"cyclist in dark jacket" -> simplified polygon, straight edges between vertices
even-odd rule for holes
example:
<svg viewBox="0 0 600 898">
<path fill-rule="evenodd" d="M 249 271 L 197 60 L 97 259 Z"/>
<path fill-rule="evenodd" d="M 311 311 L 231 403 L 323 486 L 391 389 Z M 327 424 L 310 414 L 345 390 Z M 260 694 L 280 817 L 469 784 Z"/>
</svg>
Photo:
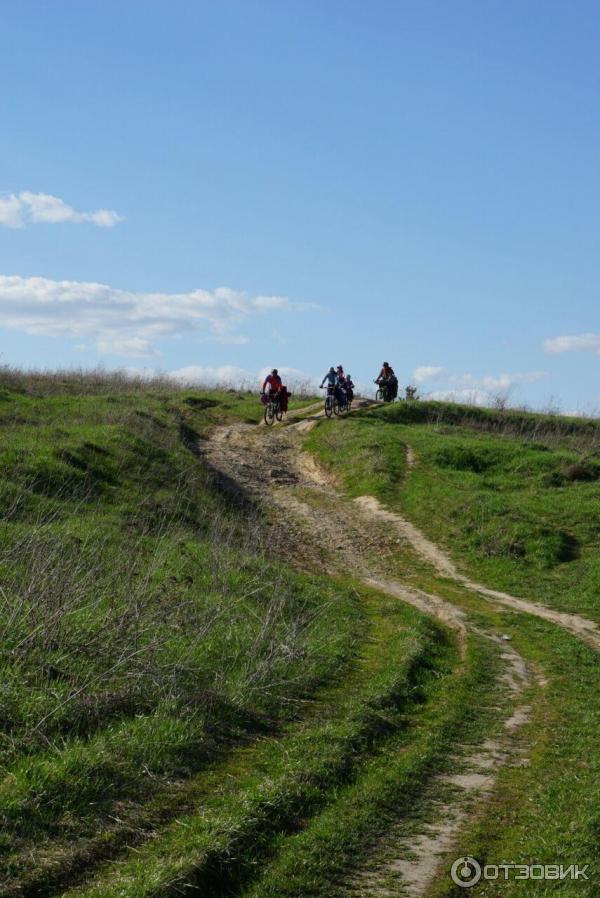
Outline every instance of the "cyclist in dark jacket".
<svg viewBox="0 0 600 898">
<path fill-rule="evenodd" d="M 380 372 L 375 382 L 377 384 L 385 391 L 388 401 L 396 397 L 398 390 L 398 381 L 393 369 L 388 362 L 384 362 Z"/>
<path fill-rule="evenodd" d="M 344 387 L 348 401 L 348 402 L 352 402 L 354 397 L 354 385 L 349 372 L 345 377 Z"/>
</svg>

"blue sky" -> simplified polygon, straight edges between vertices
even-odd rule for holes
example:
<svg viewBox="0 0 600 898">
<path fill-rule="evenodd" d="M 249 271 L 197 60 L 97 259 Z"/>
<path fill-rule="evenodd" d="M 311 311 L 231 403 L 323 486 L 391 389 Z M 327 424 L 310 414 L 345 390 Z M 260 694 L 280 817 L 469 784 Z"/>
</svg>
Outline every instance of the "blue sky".
<svg viewBox="0 0 600 898">
<path fill-rule="evenodd" d="M 512 401 L 573 410 L 599 410 L 600 140 L 600 6 L 595 2 L 482 0 L 357 3 L 353 0 L 185 0 L 59 0 L 52 2 L 3 3 L 0 76 L 0 362 L 31 366 L 128 366 L 221 375 L 276 365 L 319 377 L 330 364 L 344 363 L 361 382 L 373 379 L 383 358 L 392 362 L 403 384 L 418 377 L 422 391 L 480 398 L 510 389 Z"/>
</svg>

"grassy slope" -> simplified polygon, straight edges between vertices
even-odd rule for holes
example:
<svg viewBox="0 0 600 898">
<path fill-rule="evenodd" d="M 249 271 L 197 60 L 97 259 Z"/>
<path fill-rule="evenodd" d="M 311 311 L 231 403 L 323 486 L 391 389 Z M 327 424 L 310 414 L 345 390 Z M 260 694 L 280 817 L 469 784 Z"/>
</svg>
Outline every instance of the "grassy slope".
<svg viewBox="0 0 600 898">
<path fill-rule="evenodd" d="M 118 393 L 96 389 L 44 389 L 43 381 L 33 390 L 0 393 L 0 503 L 3 519 L 0 535 L 2 691 L 0 695 L 0 808 L 3 881 L 34 873 L 37 856 L 58 857 L 65 846 L 90 839 L 118 813 L 132 820 L 149 799 L 178 800 L 178 785 L 231 743 L 292 717 L 315 685 L 333 677 L 352 652 L 361 615 L 352 591 L 293 574 L 256 553 L 260 523 L 223 500 L 207 473 L 183 444 L 216 421 L 256 421 L 262 411 L 255 397 L 146 388 Z"/>
<path fill-rule="evenodd" d="M 348 894 L 347 872 L 367 867 L 373 847 L 396 825 L 399 818 L 410 817 L 429 787 L 439 793 L 440 785 L 433 780 L 440 770 L 451 766 L 450 756 L 455 745 L 465 746 L 480 740 L 493 724 L 489 712 L 490 702 L 498 709 L 502 703 L 493 683 L 497 660 L 489 644 L 482 640 L 470 640 L 465 665 L 455 671 L 438 690 L 435 703 L 425 704 L 413 718 L 410 742 L 402 733 L 386 745 L 386 750 L 363 763 L 359 778 L 337 790 L 336 801 L 313 818 L 304 830 L 289 837 L 280 836 L 278 850 L 272 861 L 262 869 L 256 881 L 241 893 L 250 898 L 343 898 Z"/>
<path fill-rule="evenodd" d="M 175 895 L 193 883 L 208 896 L 344 896 L 343 872 L 367 859 L 372 842 L 401 812 L 408 817 L 457 738 L 464 744 L 494 730 L 487 709 L 501 700 L 494 690 L 495 651 L 479 639 L 470 639 L 466 662 L 460 665 L 453 641 L 411 608 L 349 584 L 295 575 L 257 555 L 262 525 L 250 511 L 232 508 L 185 446 L 215 421 L 257 420 L 261 410 L 254 397 L 172 390 L 160 384 L 116 394 L 101 383 L 90 390 L 72 383 L 7 392 L 0 406 L 5 452 L 1 457 L 6 520 L 0 545 L 4 590 L 2 660 L 7 699 L 1 709 L 5 779 L 0 796 L 4 877 L 0 895 L 33 894 L 128 898 Z M 586 860 L 598 831 L 595 755 L 599 666 L 590 651 L 548 625 L 494 613 L 483 603 L 403 557 L 409 578 L 452 599 L 513 636 L 517 648 L 545 669 L 550 681 L 527 734 L 536 741 L 530 765 L 504 770 L 496 801 L 464 846 L 490 861 L 533 857 L 544 834 L 543 856 Z M 422 448 L 438 439 L 425 424 L 391 423 L 389 410 L 320 427 L 310 436 L 311 447 L 345 479 L 350 493 L 375 492 L 388 503 L 405 502 L 405 442 L 422 433 Z M 559 474 L 573 461 L 579 432 L 558 434 Z M 418 523 L 435 536 L 445 528 L 434 502 Z M 481 419 L 463 431 L 444 434 L 482 447 Z M 446 486 L 450 498 L 463 485 L 464 445 L 455 487 Z M 452 474 L 456 450 L 435 463 Z M 417 507 L 429 488 L 415 482 Z M 540 422 L 527 420 L 529 442 Z"/>
<path fill-rule="evenodd" d="M 190 450 L 196 438 L 215 423 L 258 421 L 261 410 L 254 396 L 173 390 L 170 384 L 60 378 L 13 378 L 0 395 L 2 529 L 0 533 L 0 569 L 2 573 L 0 739 L 1 895 L 166 896 L 194 881 L 213 896 L 241 890 L 284 839 L 336 805 L 340 789 L 359 789 L 366 802 L 388 789 L 391 774 L 409 797 L 426 780 L 435 758 L 451 740 L 449 721 L 464 718 L 464 677 L 453 640 L 418 612 L 351 584 L 296 574 L 260 555 L 262 524 L 256 511 L 231 505 Z M 476 657 L 467 675 L 485 680 L 487 661 Z M 363 813 L 363 835 L 377 822 Z M 406 750 L 410 753 L 403 778 L 398 779 Z"/>
<path fill-rule="evenodd" d="M 567 422 L 560 433 L 561 422 L 531 415 L 512 421 L 510 415 L 479 410 L 465 409 L 461 419 L 455 407 L 421 403 L 418 419 L 413 405 L 399 404 L 339 422 L 340 427 L 320 426 L 309 438 L 307 447 L 341 477 L 351 495 L 372 494 L 398 508 L 448 550 L 457 564 L 489 585 L 536 599 L 567 611 L 578 611 L 599 620 L 600 614 L 600 442 L 591 422 Z M 405 481 L 406 445 L 411 445 L 419 462 Z"/>
<path fill-rule="evenodd" d="M 597 482 L 569 479 L 571 465 L 582 462 L 593 469 L 597 451 L 595 428 L 589 423 L 568 422 L 561 431 L 559 422 L 525 415 L 526 433 L 518 421 L 502 421 L 502 415 L 461 413 L 457 407 L 426 409 L 400 405 L 368 413 L 333 428 L 325 423 L 311 433 L 307 446 L 340 476 L 352 496 L 369 491 L 414 520 L 427 534 L 445 545 L 462 568 L 482 578 L 488 585 L 514 589 L 560 607 L 578 610 L 599 619 L 597 579 L 600 562 L 596 536 L 598 531 Z M 525 759 L 520 765 L 503 768 L 492 801 L 461 839 L 460 854 L 472 854 L 487 863 L 591 863 L 593 880 L 588 883 L 502 883 L 502 895 L 596 895 L 598 870 L 596 864 L 599 827 L 600 783 L 600 667 L 595 653 L 570 635 L 537 619 L 498 612 L 460 587 L 419 571 L 416 582 L 479 615 L 482 622 L 512 636 L 514 646 L 549 680 L 545 689 L 536 689 L 532 721 L 520 733 Z M 568 558 L 556 557 L 555 531 L 565 530 L 579 541 L 580 553 Z M 523 539 L 525 554 L 501 551 L 490 556 L 485 539 Z M 446 877 L 437 883 L 431 895 L 453 898 L 464 893 Z M 417 453 L 417 466 L 403 479 L 399 474 L 405 462 L 407 444 Z M 495 884 L 472 891 L 474 895 L 497 895 Z M 493 502 L 498 517 L 481 514 Z M 383 473 L 390 461 L 390 477 Z M 357 477 L 357 461 L 363 472 Z"/>
<path fill-rule="evenodd" d="M 325 806 L 337 807 L 340 790 L 360 778 L 364 766 L 387 755 L 396 742 L 413 745 L 415 721 L 422 713 L 434 714 L 435 698 L 463 675 L 456 671 L 456 650 L 441 631 L 425 620 L 423 616 L 379 595 L 362 590 L 365 637 L 352 666 L 343 679 L 317 692 L 317 699 L 305 719 L 284 729 L 277 740 L 263 740 L 216 770 L 213 777 L 199 782 L 200 791 L 196 808 L 120 866 L 100 871 L 97 880 L 67 893 L 69 898 L 164 898 L 198 886 L 206 896 L 232 895 L 254 878 L 288 834 L 301 829 Z M 421 775 L 427 760 L 417 753 L 422 762 Z M 461 706 L 454 696 L 453 709 Z"/>
</svg>

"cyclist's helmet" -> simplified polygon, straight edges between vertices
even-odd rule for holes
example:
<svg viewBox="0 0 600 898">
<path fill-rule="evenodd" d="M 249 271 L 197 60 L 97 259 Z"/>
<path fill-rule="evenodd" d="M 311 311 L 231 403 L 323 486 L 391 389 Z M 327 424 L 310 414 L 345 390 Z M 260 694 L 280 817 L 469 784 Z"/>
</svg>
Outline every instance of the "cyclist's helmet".
<svg viewBox="0 0 600 898">
<path fill-rule="evenodd" d="M 334 372 L 335 370 L 333 366 L 330 366 L 330 372 Z"/>
<path fill-rule="evenodd" d="M 383 363 L 383 367 L 389 367 L 389 362 L 384 361 Z"/>
<path fill-rule="evenodd" d="M 277 375 L 278 373 L 278 369 L 272 369 L 271 374 L 273 375 Z"/>
</svg>

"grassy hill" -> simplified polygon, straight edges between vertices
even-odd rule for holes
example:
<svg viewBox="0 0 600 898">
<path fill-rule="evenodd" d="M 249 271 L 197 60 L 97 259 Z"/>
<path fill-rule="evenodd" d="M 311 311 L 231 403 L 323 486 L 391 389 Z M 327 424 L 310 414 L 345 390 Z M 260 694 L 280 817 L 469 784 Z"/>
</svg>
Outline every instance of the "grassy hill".
<svg viewBox="0 0 600 898">
<path fill-rule="evenodd" d="M 458 566 L 497 588 L 538 599 L 565 611 L 578 611 L 600 621 L 600 422 L 511 411 L 497 411 L 437 402 L 397 403 L 342 420 L 336 428 L 322 425 L 313 432 L 306 445 L 335 473 L 351 495 L 372 494 L 401 511 L 449 551 Z M 407 448 L 409 444 L 418 462 L 407 477 Z"/>
<path fill-rule="evenodd" d="M 239 508 L 220 493 L 211 474 L 192 452 L 195 442 L 214 422 L 257 421 L 261 411 L 255 395 L 178 390 L 164 383 L 136 383 L 102 377 L 14 379 L 0 390 L 0 509 L 1 641 L 0 762 L 4 776 L 0 789 L 1 847 L 5 877 L 31 875 L 30 850 L 59 855 L 65 844 L 91 839 L 108 820 L 121 815 L 131 824 L 151 797 L 155 817 L 179 797 L 179 784 L 231 744 L 292 718 L 304 697 L 338 671 L 352 647 L 358 614 L 350 591 L 293 573 L 267 550 L 264 525 L 252 508 Z"/>
<path fill-rule="evenodd" d="M 398 851 L 399 825 L 406 841 L 429 817 L 441 772 L 460 774 L 464 750 L 500 733 L 515 701 L 503 685 L 502 633 L 547 681 L 527 688 L 533 718 L 518 742 L 532 759 L 527 765 L 510 765 L 467 838 L 480 857 L 528 858 L 562 851 L 573 861 L 588 859 L 598 829 L 596 767 L 599 673 L 594 651 L 550 624 L 494 609 L 442 578 L 384 532 L 353 519 L 352 497 L 369 494 L 401 512 L 447 549 L 459 568 L 493 585 L 598 619 L 600 436 L 595 422 L 429 403 L 400 403 L 317 424 L 309 434 L 282 428 L 237 428 L 242 438 L 230 451 L 251 480 L 264 484 L 263 503 L 231 490 L 214 458 L 202 449 L 218 427 L 258 424 L 262 410 L 255 394 L 177 387 L 167 380 L 140 380 L 104 374 L 42 376 L 0 371 L 0 667 L 0 898 L 167 898 L 172 895 L 351 898 L 357 894 L 353 870 L 375 868 L 379 851 Z M 464 633 L 366 580 L 364 566 L 376 574 L 437 594 L 457 609 Z M 305 480 L 299 464 L 301 441 L 340 486 L 339 492 Z M 304 509 L 299 520 L 269 500 L 270 488 Z M 456 895 L 446 877 L 435 882 L 431 896 Z M 266 455 L 243 448 L 251 433 Z M 294 397 L 295 409 L 312 401 Z"/>
<path fill-rule="evenodd" d="M 303 444 L 322 463 L 348 498 L 375 494 L 390 510 L 397 510 L 445 550 L 460 571 L 493 588 L 506 590 L 549 606 L 600 621 L 600 422 L 421 401 L 369 409 L 340 421 L 318 423 Z M 455 856 L 470 854 L 482 863 L 571 863 L 575 857 L 590 865 L 588 882 L 562 882 L 555 887 L 562 896 L 596 895 L 600 761 L 600 670 L 596 653 L 557 627 L 485 603 L 455 584 L 435 576 L 408 554 L 399 552 L 396 566 L 405 581 L 437 593 L 471 614 L 479 627 L 492 628 L 515 647 L 542 679 L 529 696 L 532 718 L 520 743 L 522 758 L 502 769 L 492 798 L 472 816 L 453 852 L 446 855 L 448 868 Z M 502 896 L 548 896 L 556 893 L 554 882 L 502 882 Z M 454 898 L 465 893 L 446 876 L 440 875 L 426 891 L 427 898 Z M 383 878 L 370 880 L 383 890 L 391 885 L 385 858 L 395 849 L 383 838 Z M 493 883 L 481 883 L 471 895 L 499 895 Z M 406 824 L 399 833 L 423 832 Z M 390 895 L 401 894 L 401 886 L 392 884 Z M 469 700 L 474 706 L 480 697 L 472 694 Z"/>
</svg>

